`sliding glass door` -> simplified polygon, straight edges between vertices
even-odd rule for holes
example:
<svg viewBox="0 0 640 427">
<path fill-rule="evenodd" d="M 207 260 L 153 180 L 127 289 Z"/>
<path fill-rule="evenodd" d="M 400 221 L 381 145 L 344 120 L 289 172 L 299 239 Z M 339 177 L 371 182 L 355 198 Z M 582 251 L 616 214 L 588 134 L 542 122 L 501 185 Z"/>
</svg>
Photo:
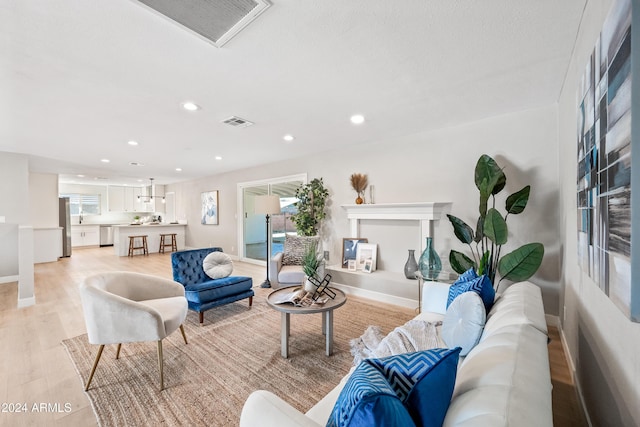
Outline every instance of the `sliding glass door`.
<svg viewBox="0 0 640 427">
<path fill-rule="evenodd" d="M 287 233 L 296 234 L 295 226 L 291 220 L 291 215 L 296 212 L 294 204 L 298 200 L 294 197 L 296 189 L 306 182 L 306 175 L 298 175 L 290 177 L 285 177 L 262 181 L 238 184 L 239 198 L 243 215 L 242 225 L 239 229 L 239 255 L 241 259 L 248 261 L 265 262 L 267 258 L 267 229 L 265 215 L 255 213 L 254 209 L 255 203 L 255 197 L 263 195 L 278 195 L 280 199 L 281 213 L 270 216 L 272 255 L 283 250 L 284 238 Z"/>
</svg>

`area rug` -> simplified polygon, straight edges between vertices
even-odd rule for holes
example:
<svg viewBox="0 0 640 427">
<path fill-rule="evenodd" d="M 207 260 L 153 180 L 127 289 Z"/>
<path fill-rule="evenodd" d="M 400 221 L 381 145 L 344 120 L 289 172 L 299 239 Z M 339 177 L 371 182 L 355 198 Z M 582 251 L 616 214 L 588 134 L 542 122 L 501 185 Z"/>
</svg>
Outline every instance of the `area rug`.
<svg viewBox="0 0 640 427">
<path fill-rule="evenodd" d="M 205 323 L 201 327 L 196 313 L 189 312 L 184 326 L 189 343 L 185 345 L 178 330 L 163 341 L 165 390 L 160 393 L 156 342 L 127 344 L 122 346 L 120 359 L 115 359 L 116 345 L 106 346 L 87 395 L 88 395 L 100 426 L 135 426 L 148 425 L 179 426 L 229 426 L 238 425 L 243 405 L 250 393 L 259 389 L 270 390 L 304 413 L 336 386 L 353 364 L 348 341 L 361 335 L 369 325 L 377 324 L 386 332 L 414 317 L 408 310 L 351 299 L 334 313 L 334 354 L 328 358 L 324 353 L 325 343 L 321 328 L 321 314 L 291 315 L 290 356 L 284 360 L 280 354 L 280 313 L 270 308 L 265 300 L 269 290 L 257 289 L 253 307 L 249 309 L 246 300 L 205 311 Z M 89 344 L 86 334 L 63 341 L 84 386 L 99 346 Z"/>
</svg>

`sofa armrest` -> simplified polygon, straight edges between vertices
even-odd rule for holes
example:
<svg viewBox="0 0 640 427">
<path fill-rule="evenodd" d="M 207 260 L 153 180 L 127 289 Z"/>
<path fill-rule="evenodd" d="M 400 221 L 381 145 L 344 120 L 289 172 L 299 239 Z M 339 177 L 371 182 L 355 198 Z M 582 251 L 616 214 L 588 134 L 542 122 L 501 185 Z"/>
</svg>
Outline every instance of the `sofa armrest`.
<svg viewBox="0 0 640 427">
<path fill-rule="evenodd" d="M 321 426 L 272 393 L 264 390 L 259 390 L 254 392 L 249 396 L 242 409 L 240 420 L 240 427 L 285 427 L 289 426 L 314 427 L 321 427 Z"/>
<path fill-rule="evenodd" d="M 422 292 L 422 311 L 436 313 L 444 315 L 446 313 L 448 296 L 449 292 L 450 284 L 431 281 L 424 281 Z"/>
</svg>

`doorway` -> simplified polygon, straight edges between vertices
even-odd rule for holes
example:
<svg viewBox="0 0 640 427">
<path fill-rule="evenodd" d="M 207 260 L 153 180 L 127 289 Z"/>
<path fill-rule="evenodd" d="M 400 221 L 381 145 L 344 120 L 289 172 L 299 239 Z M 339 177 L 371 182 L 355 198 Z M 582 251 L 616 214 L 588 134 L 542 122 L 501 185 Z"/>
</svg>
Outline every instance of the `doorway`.
<svg viewBox="0 0 640 427">
<path fill-rule="evenodd" d="M 305 184 L 307 179 L 306 174 L 299 175 L 276 178 L 268 180 L 238 184 L 238 199 L 241 204 L 239 211 L 243 213 L 243 222 L 238 221 L 239 227 L 238 233 L 239 239 L 239 256 L 243 261 L 259 263 L 265 263 L 267 259 L 268 245 L 265 216 L 261 214 L 254 214 L 255 197 L 263 195 L 278 195 L 280 199 L 281 212 L 270 216 L 271 230 L 270 241 L 272 248 L 272 255 L 282 251 L 286 234 L 296 234 L 295 224 L 291 220 L 291 216 L 296 213 L 295 203 L 296 201 L 295 192 L 301 185 Z"/>
</svg>

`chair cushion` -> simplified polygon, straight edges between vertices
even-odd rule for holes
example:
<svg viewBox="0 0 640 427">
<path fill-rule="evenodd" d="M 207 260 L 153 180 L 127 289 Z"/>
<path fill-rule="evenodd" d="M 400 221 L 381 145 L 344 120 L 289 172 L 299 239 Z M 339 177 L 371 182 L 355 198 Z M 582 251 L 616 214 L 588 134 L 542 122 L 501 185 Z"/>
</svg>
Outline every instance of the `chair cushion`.
<svg viewBox="0 0 640 427">
<path fill-rule="evenodd" d="M 282 267 L 278 274 L 278 282 L 284 284 L 302 284 L 305 278 L 304 272 L 302 270 L 301 266 L 289 265 Z"/>
<path fill-rule="evenodd" d="M 462 347 L 460 356 L 466 356 L 469 352 L 479 341 L 483 331 L 486 320 L 486 314 L 483 302 L 479 295 L 474 292 L 465 292 L 457 297 L 448 308 L 443 320 L 441 335 L 443 339 L 449 348 Z"/>
<path fill-rule="evenodd" d="M 183 297 L 173 297 L 171 298 L 164 298 L 139 301 L 139 303 L 152 307 L 159 312 L 163 320 L 165 332 L 166 336 L 167 336 L 177 329 L 185 320 L 187 312 L 187 300 Z"/>
<path fill-rule="evenodd" d="M 302 262 L 305 252 L 309 246 L 314 244 L 317 245 L 319 241 L 319 236 L 303 236 L 287 235 L 285 238 L 283 254 L 283 265 L 302 265 Z"/>
<path fill-rule="evenodd" d="M 225 278 L 210 280 L 196 284 L 185 286 L 185 296 L 188 301 L 199 304 L 206 303 L 251 290 L 253 284 L 251 277 L 237 276 L 230 276 Z"/>
<path fill-rule="evenodd" d="M 213 279 L 217 279 L 227 277 L 233 272 L 233 263 L 230 256 L 222 252 L 214 251 L 206 256 L 203 261 L 203 269 L 206 275 Z"/>
<path fill-rule="evenodd" d="M 447 303 L 447 309 L 457 296 L 458 296 L 465 292 L 470 292 L 468 291 L 476 292 L 482 299 L 485 306 L 485 310 L 488 314 L 495 300 L 495 291 L 491 282 L 487 276 L 483 275 L 475 278 L 463 277 L 467 272 L 459 277 L 453 285 L 449 289 L 449 293 Z"/>
<path fill-rule="evenodd" d="M 441 426 L 447 411 L 454 388 L 460 348 L 454 349 L 437 349 L 396 355 L 380 359 L 366 359 L 356 368 L 342 390 L 329 419 L 328 426 L 368 425 L 429 426 Z M 398 407 L 398 401 L 403 404 Z M 398 400 L 394 401 L 393 394 Z M 410 416 L 406 417 L 407 410 Z"/>
</svg>

